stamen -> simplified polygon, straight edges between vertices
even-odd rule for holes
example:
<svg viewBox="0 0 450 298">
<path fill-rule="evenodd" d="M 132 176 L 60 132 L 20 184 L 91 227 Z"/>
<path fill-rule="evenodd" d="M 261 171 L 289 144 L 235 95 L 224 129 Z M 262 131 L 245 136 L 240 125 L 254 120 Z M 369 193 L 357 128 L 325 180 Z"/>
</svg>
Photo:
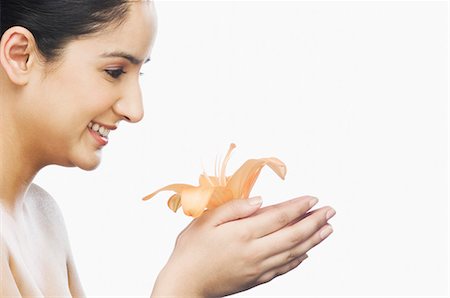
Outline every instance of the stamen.
<svg viewBox="0 0 450 298">
<path fill-rule="evenodd" d="M 220 177 L 220 184 L 222 185 L 226 185 L 226 179 L 225 172 L 228 161 L 231 155 L 232 150 L 237 147 L 236 146 L 234 143 L 231 143 L 229 149 L 225 158 L 222 165 Z"/>
<path fill-rule="evenodd" d="M 210 178 L 209 177 L 207 173 L 203 170 L 203 175 L 207 180 L 209 182 L 211 186 L 214 186 L 214 184 Z"/>
</svg>

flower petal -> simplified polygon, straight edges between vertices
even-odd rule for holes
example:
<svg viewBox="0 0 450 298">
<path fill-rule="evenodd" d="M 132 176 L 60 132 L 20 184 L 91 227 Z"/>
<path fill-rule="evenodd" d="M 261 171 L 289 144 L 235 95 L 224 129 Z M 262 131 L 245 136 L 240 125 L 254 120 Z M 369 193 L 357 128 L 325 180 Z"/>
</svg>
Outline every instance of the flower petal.
<svg viewBox="0 0 450 298">
<path fill-rule="evenodd" d="M 205 173 L 201 175 L 200 174 L 199 181 L 199 185 L 202 186 L 209 186 L 209 187 L 213 186 L 217 186 L 219 185 L 219 181 L 218 177 L 213 176 L 209 176 Z"/>
<path fill-rule="evenodd" d="M 167 204 L 169 208 L 175 212 L 178 210 L 181 205 L 181 197 L 179 193 L 175 193 L 177 194 L 172 195 L 168 201 Z"/>
<path fill-rule="evenodd" d="M 233 199 L 233 194 L 231 190 L 225 187 L 215 187 L 213 192 L 210 197 L 207 207 L 208 209 L 212 209 L 217 207 Z"/>
<path fill-rule="evenodd" d="M 248 198 L 248 197 L 253 186 L 260 173 L 261 169 L 267 164 L 280 178 L 284 180 L 286 173 L 286 165 L 281 161 L 274 157 L 270 158 L 252 159 L 246 161 L 234 174 L 228 182 L 227 186 L 232 192 L 234 198 Z"/>
<path fill-rule="evenodd" d="M 151 198 L 161 191 L 173 191 L 177 193 L 181 193 L 184 189 L 192 187 L 194 187 L 194 186 L 187 184 L 172 184 L 168 185 L 159 189 L 143 198 L 143 200 L 147 200 Z"/>
<path fill-rule="evenodd" d="M 210 199 L 211 195 L 214 191 L 214 187 L 208 187 L 201 186 L 195 187 L 185 188 L 181 193 L 181 203 L 184 213 L 189 216 L 196 217 L 200 216 L 204 211 Z"/>
<path fill-rule="evenodd" d="M 266 161 L 266 165 L 267 165 L 284 181 L 287 171 L 286 165 L 282 161 L 275 157 L 272 157 L 268 158 L 264 158 Z"/>
</svg>

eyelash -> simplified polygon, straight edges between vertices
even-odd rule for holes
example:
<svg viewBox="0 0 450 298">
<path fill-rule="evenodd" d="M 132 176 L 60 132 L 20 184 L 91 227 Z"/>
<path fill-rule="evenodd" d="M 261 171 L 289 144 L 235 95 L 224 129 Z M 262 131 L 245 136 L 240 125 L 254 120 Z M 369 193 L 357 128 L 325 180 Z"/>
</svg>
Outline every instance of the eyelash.
<svg viewBox="0 0 450 298">
<path fill-rule="evenodd" d="M 122 75 L 126 73 L 122 68 L 118 68 L 120 69 L 106 69 L 105 72 L 110 76 L 115 79 L 117 79 Z"/>
<path fill-rule="evenodd" d="M 126 73 L 123 69 L 119 68 L 121 69 L 106 69 L 105 72 L 110 76 L 115 79 L 117 79 L 122 75 Z M 140 72 L 139 75 L 142 76 L 145 74 L 142 72 Z"/>
</svg>

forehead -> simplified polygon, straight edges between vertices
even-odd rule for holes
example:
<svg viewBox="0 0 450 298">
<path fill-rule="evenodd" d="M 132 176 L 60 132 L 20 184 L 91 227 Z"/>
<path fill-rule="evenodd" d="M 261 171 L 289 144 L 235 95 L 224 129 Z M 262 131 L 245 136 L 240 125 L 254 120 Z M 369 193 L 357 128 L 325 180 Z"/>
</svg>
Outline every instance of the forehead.
<svg viewBox="0 0 450 298">
<path fill-rule="evenodd" d="M 73 42 L 71 46 L 73 51 L 77 51 L 86 55 L 92 55 L 101 56 L 106 53 L 117 52 L 129 53 L 135 57 L 145 60 L 149 55 L 155 39 L 157 26 L 156 12 L 152 1 L 130 1 L 129 10 L 125 19 L 120 25 L 113 25 L 106 29 L 89 36 L 83 37 Z"/>
</svg>

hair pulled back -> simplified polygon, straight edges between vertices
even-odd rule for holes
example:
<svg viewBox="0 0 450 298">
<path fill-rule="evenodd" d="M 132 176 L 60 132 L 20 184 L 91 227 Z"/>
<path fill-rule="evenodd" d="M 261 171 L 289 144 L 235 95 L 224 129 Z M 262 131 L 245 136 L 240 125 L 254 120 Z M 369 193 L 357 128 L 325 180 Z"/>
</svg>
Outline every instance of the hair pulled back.
<svg viewBox="0 0 450 298">
<path fill-rule="evenodd" d="M 113 24 L 120 24 L 126 17 L 129 6 L 129 1 L 125 0 L 0 0 L 0 39 L 6 30 L 14 26 L 21 26 L 27 29 L 33 34 L 40 52 L 47 61 L 56 60 L 66 44 L 77 37 L 98 32 Z"/>
</svg>

